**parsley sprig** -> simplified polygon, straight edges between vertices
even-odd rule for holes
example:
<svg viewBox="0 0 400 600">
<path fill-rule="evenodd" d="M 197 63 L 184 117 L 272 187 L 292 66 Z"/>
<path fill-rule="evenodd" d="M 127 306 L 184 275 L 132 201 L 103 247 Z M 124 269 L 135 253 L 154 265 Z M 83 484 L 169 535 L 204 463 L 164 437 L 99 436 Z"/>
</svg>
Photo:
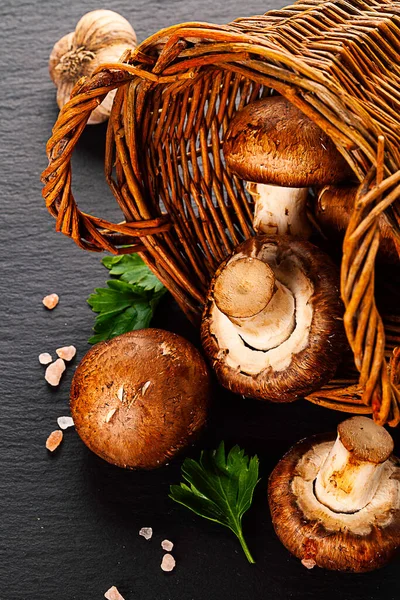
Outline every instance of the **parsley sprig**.
<svg viewBox="0 0 400 600">
<path fill-rule="evenodd" d="M 226 457 L 224 442 L 221 443 L 216 451 L 202 451 L 198 462 L 192 459 L 186 458 L 182 466 L 182 476 L 185 481 L 178 485 L 171 485 L 170 490 L 170 498 L 188 508 L 200 516 L 228 527 L 238 538 L 245 554 L 250 564 L 255 562 L 248 548 L 243 535 L 242 526 L 242 517 L 251 506 L 255 487 L 258 482 L 259 461 L 257 456 L 249 458 L 239 446 L 234 446 Z"/>
<path fill-rule="evenodd" d="M 157 304 L 166 291 L 165 287 L 149 269 L 137 254 L 118 256 L 108 256 L 102 259 L 102 263 L 115 278 L 107 281 L 107 288 L 97 288 L 94 293 L 89 296 L 88 303 L 97 315 L 93 329 L 95 333 L 89 340 L 91 344 L 110 339 L 125 332 L 148 327 L 153 316 Z"/>
</svg>

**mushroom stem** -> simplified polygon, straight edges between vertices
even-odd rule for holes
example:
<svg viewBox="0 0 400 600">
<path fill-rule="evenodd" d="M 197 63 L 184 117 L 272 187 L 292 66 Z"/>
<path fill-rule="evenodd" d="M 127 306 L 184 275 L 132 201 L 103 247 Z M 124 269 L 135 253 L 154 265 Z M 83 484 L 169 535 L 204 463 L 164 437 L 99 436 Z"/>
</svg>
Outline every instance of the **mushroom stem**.
<svg viewBox="0 0 400 600">
<path fill-rule="evenodd" d="M 227 263 L 215 282 L 214 293 L 215 302 L 219 310 L 227 316 L 231 322 L 239 328 L 238 333 L 245 342 L 252 347 L 261 350 L 266 350 L 279 345 L 289 337 L 295 326 L 295 303 L 293 295 L 290 290 L 276 279 L 273 271 L 267 263 L 255 258 L 239 256 Z"/>
<path fill-rule="evenodd" d="M 261 233 L 298 236 L 303 239 L 308 239 L 311 235 L 312 229 L 306 213 L 306 207 L 308 195 L 308 188 L 300 188 L 286 187 L 248 182 L 247 187 L 250 194 L 254 197 L 255 203 L 253 226 L 257 233 Z"/>
<path fill-rule="evenodd" d="M 354 417 L 340 424 L 338 428 L 338 437 L 330 452 L 321 467 L 315 481 L 315 494 L 319 502 L 336 512 L 343 513 L 354 513 L 365 507 L 373 498 L 379 486 L 386 462 L 393 450 L 393 440 L 386 430 L 375 424 L 371 419 L 364 417 Z"/>
<path fill-rule="evenodd" d="M 219 309 L 231 319 L 239 319 L 253 317 L 268 305 L 275 291 L 275 276 L 270 266 L 264 262 L 258 259 L 250 257 L 240 257 L 229 261 L 220 274 L 215 284 L 215 300 Z"/>
</svg>

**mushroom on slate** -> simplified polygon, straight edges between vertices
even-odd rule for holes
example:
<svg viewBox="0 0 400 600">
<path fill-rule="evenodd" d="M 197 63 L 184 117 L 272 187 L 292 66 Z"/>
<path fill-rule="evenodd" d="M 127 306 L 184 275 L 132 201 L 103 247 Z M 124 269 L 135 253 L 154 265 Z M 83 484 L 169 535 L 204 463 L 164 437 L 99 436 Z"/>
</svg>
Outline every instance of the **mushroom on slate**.
<svg viewBox="0 0 400 600">
<path fill-rule="evenodd" d="M 400 544 L 400 461 L 392 456 L 393 440 L 387 431 L 374 423 L 372 419 L 357 416 L 340 423 L 336 442 L 333 435 L 314 436 L 298 443 L 283 457 L 270 476 L 268 492 L 270 509 L 275 530 L 282 543 L 309 568 L 316 565 L 326 569 L 356 572 L 370 571 L 386 564 Z"/>
<path fill-rule="evenodd" d="M 255 198 L 255 210 L 253 226 L 256 232 L 272 234 L 288 234 L 307 239 L 311 234 L 311 227 L 306 214 L 306 206 L 310 186 L 321 186 L 353 178 L 352 172 L 347 162 L 338 151 L 332 141 L 323 130 L 297 108 L 282 96 L 273 96 L 253 102 L 237 113 L 230 123 L 224 139 L 223 148 L 226 163 L 231 172 L 248 182 L 247 189 Z"/>
<path fill-rule="evenodd" d="M 71 388 L 71 412 L 77 432 L 88 447 L 102 458 L 113 464 L 130 469 L 150 469 L 158 467 L 166 463 L 181 450 L 195 441 L 205 424 L 210 393 L 210 378 L 204 359 L 193 345 L 179 335 L 156 329 L 144 329 L 125 334 L 95 345 L 84 357 L 75 373 Z"/>
<path fill-rule="evenodd" d="M 321 188 L 315 198 L 314 205 L 314 215 L 324 234 L 331 240 L 336 241 L 341 243 L 343 239 L 353 210 L 358 189 L 357 185 L 344 185 L 340 186 L 328 185 Z M 384 214 L 381 214 L 378 219 L 378 225 L 381 235 L 381 239 L 378 256 L 382 262 L 389 264 L 398 264 L 400 253 L 400 238 L 396 236 L 395 230 L 389 223 Z"/>
<path fill-rule="evenodd" d="M 259 235 L 239 245 L 234 255 L 222 263 L 211 282 L 203 316 L 201 330 L 203 346 L 221 383 L 232 391 L 250 397 L 281 402 L 293 401 L 319 388 L 333 376 L 345 346 L 345 337 L 342 321 L 343 309 L 339 294 L 339 279 L 337 269 L 328 256 L 310 243 L 287 236 Z"/>
</svg>

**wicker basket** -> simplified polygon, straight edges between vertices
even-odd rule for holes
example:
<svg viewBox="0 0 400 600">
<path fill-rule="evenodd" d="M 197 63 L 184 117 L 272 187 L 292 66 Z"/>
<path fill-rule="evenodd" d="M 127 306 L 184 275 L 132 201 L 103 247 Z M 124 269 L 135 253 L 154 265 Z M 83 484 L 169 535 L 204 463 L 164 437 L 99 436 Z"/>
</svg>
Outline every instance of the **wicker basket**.
<svg viewBox="0 0 400 600">
<path fill-rule="evenodd" d="M 123 64 L 105 64 L 91 78 L 79 80 L 67 105 L 62 109 L 47 147 L 49 165 L 43 175 L 45 204 L 56 220 L 56 229 L 73 238 L 80 247 L 94 251 L 106 250 L 113 253 L 139 252 L 194 323 L 199 321 L 209 280 L 219 263 L 244 239 L 252 235 L 253 206 L 240 180 L 225 170 L 220 142 L 235 111 L 254 100 L 275 91 L 288 99 L 319 125 L 330 136 L 360 181 L 358 197 L 345 237 L 341 270 L 341 291 L 346 310 L 344 322 L 354 360 L 328 386 L 308 397 L 311 401 L 348 412 L 372 413 L 377 423 L 396 425 L 400 419 L 396 344 L 400 342 L 400 318 L 391 316 L 385 325 L 375 304 L 375 257 L 380 243 L 377 218 L 383 211 L 394 231 L 399 232 L 400 212 L 400 130 L 397 117 L 400 113 L 400 3 L 381 0 L 338 0 L 327 2 L 308 0 L 262 16 L 240 19 L 226 26 L 192 22 L 162 30 L 123 57 Z M 79 211 L 71 190 L 71 155 L 90 115 L 111 89 L 118 88 L 108 126 L 105 162 L 106 177 L 125 219 L 118 225 Z"/>
</svg>

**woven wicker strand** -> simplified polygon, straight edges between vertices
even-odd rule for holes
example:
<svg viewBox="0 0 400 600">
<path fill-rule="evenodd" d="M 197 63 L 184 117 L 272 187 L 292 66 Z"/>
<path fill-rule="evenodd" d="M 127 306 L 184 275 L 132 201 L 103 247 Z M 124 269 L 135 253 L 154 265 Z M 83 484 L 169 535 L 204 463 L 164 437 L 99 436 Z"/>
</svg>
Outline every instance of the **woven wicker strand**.
<svg viewBox="0 0 400 600">
<path fill-rule="evenodd" d="M 79 81 L 59 116 L 47 146 L 49 165 L 43 174 L 45 202 L 56 221 L 56 229 L 73 238 L 80 247 L 91 251 L 138 252 L 163 282 L 192 321 L 198 324 L 209 281 L 219 263 L 243 240 L 252 235 L 253 204 L 240 180 L 225 169 L 220 143 L 234 113 L 253 100 L 275 93 L 280 93 L 312 119 L 331 137 L 361 183 L 344 242 L 341 272 L 341 291 L 346 310 L 344 324 L 355 362 L 349 376 L 340 377 L 307 398 L 313 402 L 348 412 L 372 413 L 377 423 L 396 425 L 399 421 L 398 357 L 396 347 L 400 342 L 400 329 L 394 321 L 384 325 L 374 300 L 375 259 L 379 245 L 378 216 L 384 214 L 400 241 L 400 130 L 397 123 L 400 110 L 400 3 L 369 0 L 321 2 L 309 0 L 253 18 L 240 19 L 226 26 L 192 22 L 160 31 L 122 58 L 122 63 L 102 65 L 90 78 Z M 117 225 L 80 211 L 72 194 L 71 155 L 92 111 L 113 88 L 117 90 L 107 132 L 105 164 L 106 177 L 125 220 Z M 390 335 L 390 344 L 385 338 L 385 326 Z"/>
</svg>

